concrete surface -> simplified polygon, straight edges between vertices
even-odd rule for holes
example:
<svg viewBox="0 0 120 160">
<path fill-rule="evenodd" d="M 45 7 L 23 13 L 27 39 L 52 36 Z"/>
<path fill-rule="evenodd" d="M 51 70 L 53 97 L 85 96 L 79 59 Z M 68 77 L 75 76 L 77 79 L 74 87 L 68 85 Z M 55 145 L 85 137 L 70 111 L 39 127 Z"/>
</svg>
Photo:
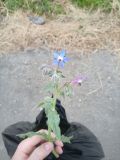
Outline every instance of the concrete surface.
<svg viewBox="0 0 120 160">
<path fill-rule="evenodd" d="M 66 109 L 68 117 L 70 121 L 76 121 L 81 123 L 88 127 L 99 139 L 103 147 L 106 156 L 104 160 L 120 160 L 120 58 L 116 55 L 107 51 L 101 51 L 88 55 L 77 54 L 71 53 L 67 55 L 71 58 L 69 64 L 66 64 L 64 71 L 68 78 L 71 78 L 77 74 L 82 73 L 88 77 L 88 80 L 79 88 L 75 88 L 75 94 L 72 99 L 67 99 L 63 102 Z M 40 69 L 41 65 L 47 63 L 51 63 L 48 60 L 51 54 L 44 50 L 28 50 L 24 52 L 17 54 L 0 55 L 0 133 L 9 125 L 17 122 L 23 120 L 34 121 L 37 114 L 40 110 L 35 106 L 42 98 L 45 94 L 44 90 L 42 89 L 45 82 L 42 77 Z M 9 159 L 2 141 L 2 139 L 0 136 L 0 154 L 1 160 L 7 160 Z"/>
</svg>

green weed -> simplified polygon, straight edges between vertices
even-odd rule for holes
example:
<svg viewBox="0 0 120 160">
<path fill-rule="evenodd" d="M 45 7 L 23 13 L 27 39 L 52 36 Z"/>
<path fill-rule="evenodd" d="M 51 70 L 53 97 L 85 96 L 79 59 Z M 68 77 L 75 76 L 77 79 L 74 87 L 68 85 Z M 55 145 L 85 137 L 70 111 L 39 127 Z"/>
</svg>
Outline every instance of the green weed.
<svg viewBox="0 0 120 160">
<path fill-rule="evenodd" d="M 7 8 L 8 8 L 9 11 L 14 11 L 18 9 L 28 10 L 38 14 L 41 15 L 41 14 L 45 14 L 49 16 L 49 15 L 56 14 L 54 15 L 64 13 L 64 9 L 62 5 L 60 3 L 56 2 L 55 2 L 52 0 L 2 0 Z"/>
<path fill-rule="evenodd" d="M 109 0 L 72 0 L 73 3 L 77 6 L 82 8 L 86 8 L 89 9 L 87 8 L 94 9 L 100 8 L 103 9 L 105 11 L 110 11 L 112 8 L 111 2 L 113 1 Z"/>
</svg>

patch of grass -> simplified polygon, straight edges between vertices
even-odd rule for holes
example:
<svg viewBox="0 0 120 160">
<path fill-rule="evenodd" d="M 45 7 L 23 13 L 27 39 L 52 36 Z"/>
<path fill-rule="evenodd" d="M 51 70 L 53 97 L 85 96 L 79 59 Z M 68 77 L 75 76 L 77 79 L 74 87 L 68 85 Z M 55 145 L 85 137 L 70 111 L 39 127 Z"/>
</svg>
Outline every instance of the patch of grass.
<svg viewBox="0 0 120 160">
<path fill-rule="evenodd" d="M 9 11 L 15 11 L 19 9 L 28 10 L 40 15 L 45 14 L 49 16 L 49 15 L 58 14 L 64 13 L 64 9 L 63 7 L 59 2 L 51 0 L 2 0 L 7 8 L 8 8 Z"/>
<path fill-rule="evenodd" d="M 63 7 L 60 3 L 56 2 L 54 2 L 51 0 L 40 0 L 42 1 L 37 1 L 29 3 L 28 4 L 28 9 L 35 13 L 42 15 L 40 14 L 46 14 L 48 16 L 53 14 L 57 15 L 55 14 L 60 14 L 64 12 L 64 8 Z"/>
<path fill-rule="evenodd" d="M 105 11 L 110 11 L 112 8 L 112 0 L 72 0 L 73 3 L 77 6 L 83 8 L 88 8 L 95 9 L 100 8 L 104 10 Z"/>
</svg>

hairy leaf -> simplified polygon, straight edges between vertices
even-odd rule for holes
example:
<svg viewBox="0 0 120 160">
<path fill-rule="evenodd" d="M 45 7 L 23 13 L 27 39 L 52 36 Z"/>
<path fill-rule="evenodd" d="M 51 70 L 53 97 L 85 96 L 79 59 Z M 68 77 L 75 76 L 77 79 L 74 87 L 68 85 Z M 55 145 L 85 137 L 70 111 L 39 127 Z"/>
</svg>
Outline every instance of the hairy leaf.
<svg viewBox="0 0 120 160">
<path fill-rule="evenodd" d="M 48 113 L 47 117 L 48 115 L 48 121 L 47 122 L 49 126 L 50 126 L 52 130 L 55 134 L 57 138 L 57 139 L 61 139 L 61 134 L 59 124 L 60 123 L 60 119 L 58 113 L 57 114 L 56 110 L 49 110 Z"/>
<path fill-rule="evenodd" d="M 48 141 L 55 142 L 56 140 L 56 138 L 55 138 L 50 137 L 49 139 L 49 135 L 47 133 L 43 132 L 44 133 L 36 132 L 30 132 L 23 134 L 19 134 L 17 135 L 18 137 L 23 139 L 30 138 L 37 135 L 42 137 L 43 140 Z"/>
<path fill-rule="evenodd" d="M 61 141 L 64 143 L 71 143 L 71 138 L 72 140 L 73 136 L 67 137 L 63 135 L 62 134 Z"/>
<path fill-rule="evenodd" d="M 66 96 L 72 97 L 71 96 L 73 95 L 73 91 L 71 86 L 70 85 L 66 85 L 64 89 L 65 91 Z"/>
<path fill-rule="evenodd" d="M 59 77 L 64 78 L 65 78 L 65 77 L 59 69 L 57 72 L 57 73 Z"/>
<path fill-rule="evenodd" d="M 55 87 L 54 83 L 50 83 L 46 85 L 44 89 L 45 89 L 45 91 L 52 93 L 53 93 L 53 92 L 55 88 Z"/>
<path fill-rule="evenodd" d="M 40 102 L 38 105 L 38 107 L 40 107 L 44 105 L 44 102 Z"/>
</svg>

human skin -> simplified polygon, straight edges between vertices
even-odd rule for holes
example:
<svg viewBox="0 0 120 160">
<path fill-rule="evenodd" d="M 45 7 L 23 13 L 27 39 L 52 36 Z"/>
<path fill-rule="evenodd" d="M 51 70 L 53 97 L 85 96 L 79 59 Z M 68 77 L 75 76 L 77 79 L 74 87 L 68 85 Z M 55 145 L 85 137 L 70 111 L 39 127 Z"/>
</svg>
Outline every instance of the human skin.
<svg viewBox="0 0 120 160">
<path fill-rule="evenodd" d="M 56 153 L 59 155 L 63 153 L 62 146 L 63 148 L 63 144 L 62 142 L 57 140 L 55 143 L 55 148 L 54 147 L 53 143 L 49 142 L 45 142 L 42 138 L 43 137 L 38 136 L 34 136 L 30 138 L 28 138 L 26 139 L 21 142 L 18 147 L 16 151 L 11 160 L 43 160 L 55 149 Z M 47 132 L 46 130 L 42 130 L 39 132 Z M 53 136 L 55 135 L 53 134 L 52 134 Z"/>
</svg>

